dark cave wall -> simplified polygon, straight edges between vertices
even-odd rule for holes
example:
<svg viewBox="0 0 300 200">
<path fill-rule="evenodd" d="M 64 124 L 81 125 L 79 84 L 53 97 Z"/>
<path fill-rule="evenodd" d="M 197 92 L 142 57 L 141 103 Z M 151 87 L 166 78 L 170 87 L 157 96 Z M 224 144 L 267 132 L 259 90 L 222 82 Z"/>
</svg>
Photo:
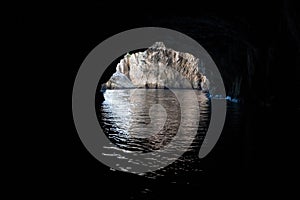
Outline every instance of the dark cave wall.
<svg viewBox="0 0 300 200">
<path fill-rule="evenodd" d="M 225 86 L 227 95 L 247 101 L 254 101 L 264 105 L 271 104 L 279 99 L 278 91 L 287 90 L 284 73 L 291 73 L 292 78 L 289 80 L 295 84 L 299 85 L 297 77 L 294 76 L 298 73 L 300 41 L 299 36 L 299 26 L 297 22 L 297 14 L 292 3 L 288 1 L 283 1 L 281 6 L 271 11 L 267 17 L 263 18 L 257 18 L 249 16 L 240 17 L 209 15 L 182 17 L 172 16 L 174 17 L 151 17 L 147 20 L 154 22 L 152 26 L 159 26 L 173 29 L 185 33 L 200 43 L 206 49 L 213 59 L 218 67 L 222 76 Z"/>
<path fill-rule="evenodd" d="M 227 95 L 236 98 L 243 98 L 254 94 L 249 94 L 254 83 L 256 69 L 259 63 L 259 53 L 256 47 L 251 42 L 249 37 L 251 30 L 244 22 L 237 20 L 226 21 L 226 20 L 215 17 L 210 17 L 204 16 L 197 18 L 189 17 L 177 19 L 178 17 L 155 20 L 153 21 L 159 21 L 159 25 L 168 27 L 185 33 L 197 41 L 206 49 L 213 59 L 218 67 L 222 76 L 225 86 Z"/>
<path fill-rule="evenodd" d="M 100 6 L 93 11 L 86 13 L 87 20 L 81 16 L 74 17 L 65 23 L 71 28 L 70 33 L 77 35 L 77 38 L 70 40 L 68 46 L 75 48 L 80 45 L 83 52 L 78 52 L 76 56 L 72 56 L 69 60 L 76 58 L 76 63 L 80 63 L 85 57 L 90 50 L 107 38 L 126 30 L 141 27 L 163 27 L 173 29 L 181 32 L 191 37 L 201 44 L 209 53 L 221 72 L 226 89 L 227 95 L 247 101 L 255 102 L 262 105 L 266 105 L 280 102 L 282 96 L 287 96 L 292 94 L 300 86 L 298 77 L 300 66 L 300 39 L 299 35 L 300 25 L 299 7 L 295 1 L 284 0 L 269 2 L 241 2 L 237 6 L 235 2 L 232 7 L 227 1 L 220 5 L 205 5 L 205 1 L 199 6 L 195 5 L 184 8 L 175 4 L 167 9 L 158 9 L 156 4 L 154 9 L 147 9 L 147 7 L 128 13 L 120 19 L 107 16 L 103 17 L 99 9 Z M 88 37 L 81 37 L 84 32 Z M 65 38 L 70 38 L 68 33 Z"/>
</svg>

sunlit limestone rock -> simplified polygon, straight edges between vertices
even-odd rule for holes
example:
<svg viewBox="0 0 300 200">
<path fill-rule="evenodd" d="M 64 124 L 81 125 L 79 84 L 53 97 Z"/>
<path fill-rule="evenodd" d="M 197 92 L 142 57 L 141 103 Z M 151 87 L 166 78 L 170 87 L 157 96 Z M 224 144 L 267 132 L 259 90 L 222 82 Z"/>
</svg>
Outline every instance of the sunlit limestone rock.
<svg viewBox="0 0 300 200">
<path fill-rule="evenodd" d="M 205 90 L 209 90 L 209 80 L 201 73 L 200 73 L 198 65 L 199 59 L 188 53 L 179 52 L 172 49 L 166 48 L 162 42 L 156 42 L 155 44 L 143 52 L 134 53 L 133 55 L 128 54 L 117 64 L 116 71 L 110 79 L 104 86 L 105 88 L 110 89 L 133 88 L 183 88 L 181 89 L 188 88 Z"/>
<path fill-rule="evenodd" d="M 127 76 L 119 71 L 115 72 L 106 84 L 106 88 L 116 89 L 129 88 L 135 88 L 135 87 L 132 83 Z"/>
</svg>

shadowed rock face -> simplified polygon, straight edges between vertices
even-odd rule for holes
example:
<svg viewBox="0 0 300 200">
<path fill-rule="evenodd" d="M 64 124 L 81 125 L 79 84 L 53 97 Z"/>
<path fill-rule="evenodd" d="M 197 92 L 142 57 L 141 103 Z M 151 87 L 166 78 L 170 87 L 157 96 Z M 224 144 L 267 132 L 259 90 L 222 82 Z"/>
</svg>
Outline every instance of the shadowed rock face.
<svg viewBox="0 0 300 200">
<path fill-rule="evenodd" d="M 172 49 L 166 48 L 162 42 L 157 42 L 145 51 L 132 54 L 133 55 L 128 54 L 117 64 L 116 71 L 112 76 L 107 83 L 103 84 L 102 88 L 109 89 L 136 88 L 178 88 L 190 88 L 204 90 L 208 90 L 209 82 L 207 78 L 201 73 L 199 71 L 198 63 L 199 59 L 188 53 L 178 52 Z"/>
</svg>

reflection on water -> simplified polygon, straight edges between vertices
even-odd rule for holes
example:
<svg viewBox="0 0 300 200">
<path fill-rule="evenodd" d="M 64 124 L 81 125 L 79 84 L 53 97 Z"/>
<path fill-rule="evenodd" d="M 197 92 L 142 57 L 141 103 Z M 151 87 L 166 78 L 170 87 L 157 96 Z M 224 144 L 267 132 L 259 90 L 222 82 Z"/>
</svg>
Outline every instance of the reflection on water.
<svg viewBox="0 0 300 200">
<path fill-rule="evenodd" d="M 162 90 L 140 89 L 134 90 L 107 90 L 103 93 L 104 101 L 99 100 L 98 118 L 101 126 L 104 132 L 111 141 L 111 146 L 103 146 L 104 155 L 116 157 L 120 159 L 127 159 L 126 155 L 133 154 L 136 152 L 152 152 L 152 158 L 146 163 L 142 163 L 136 162 L 137 165 L 140 164 L 152 166 L 157 162 L 161 162 L 163 159 L 176 160 L 174 163 L 166 168 L 146 174 L 149 177 L 155 177 L 164 175 L 167 171 L 174 171 L 175 175 L 178 171 L 200 171 L 201 169 L 194 168 L 194 163 L 199 161 L 197 156 L 208 127 L 210 118 L 210 102 L 206 94 L 195 90 Z M 169 144 L 167 157 L 162 159 L 157 155 L 155 151 L 164 147 Z M 179 139 L 174 140 L 180 125 L 184 132 L 184 136 Z M 179 103 L 177 97 L 182 97 L 182 104 Z M 179 153 L 184 155 L 177 159 Z M 125 171 L 127 170 L 120 166 L 121 170 Z M 194 97 L 196 97 L 196 104 L 194 103 Z"/>
<path fill-rule="evenodd" d="M 109 138 L 118 146 L 131 151 L 148 151 L 158 149 L 162 146 L 166 145 L 172 138 L 176 134 L 180 124 L 181 117 L 180 106 L 174 94 L 169 90 L 150 90 L 138 89 L 136 90 L 107 90 L 104 94 L 105 101 L 102 104 L 101 112 L 102 114 L 102 127 Z"/>
<path fill-rule="evenodd" d="M 186 144 L 184 140 L 193 140 L 186 152 L 171 164 L 164 168 L 138 176 L 134 174 L 120 173 L 112 169 L 100 173 L 108 174 L 108 180 L 115 176 L 112 180 L 119 185 L 123 182 L 124 192 L 121 196 L 128 195 L 132 199 L 147 199 L 152 196 L 171 193 L 177 190 L 182 191 L 183 186 L 189 187 L 198 193 L 200 183 L 206 184 L 203 179 L 207 173 L 216 172 L 212 169 L 225 169 L 224 174 L 233 166 L 233 170 L 239 169 L 242 161 L 241 157 L 245 149 L 242 142 L 244 137 L 242 130 L 244 130 L 243 119 L 241 104 L 237 103 L 227 102 L 227 111 L 225 124 L 219 141 L 210 154 L 210 155 L 200 160 L 198 154 L 209 124 L 211 107 L 209 99 L 200 91 L 180 90 L 181 94 L 188 102 L 191 97 L 191 92 L 196 92 L 200 110 L 200 114 L 199 123 L 188 127 L 186 123 L 186 131 L 193 131 L 196 126 L 198 135 L 187 134 L 180 140 L 176 140 L 176 143 L 170 142 L 176 132 L 179 123 L 183 122 L 181 116 L 185 114 L 192 120 L 197 119 L 193 112 L 188 112 L 196 105 L 186 105 L 187 113 L 181 113 L 178 102 L 175 95 L 171 92 L 167 90 L 108 90 L 100 95 L 106 99 L 97 98 L 96 105 L 98 118 L 102 128 L 107 136 L 111 140 L 111 145 L 102 147 L 106 156 L 115 157 L 120 160 L 127 160 L 129 154 L 135 155 L 135 152 L 151 152 L 155 155 L 156 149 L 165 146 L 164 142 L 171 144 L 170 153 L 166 159 L 172 159 L 172 152 L 178 152 L 179 147 Z M 136 183 L 135 188 L 130 185 L 126 186 L 128 178 Z M 142 165 L 153 165 L 154 160 L 149 160 Z M 156 137 L 151 137 L 151 132 L 156 133 Z M 137 165 L 142 164 L 138 162 L 133 162 Z M 126 171 L 126 169 L 120 167 L 121 170 Z M 150 132 L 145 127 L 150 128 Z"/>
</svg>

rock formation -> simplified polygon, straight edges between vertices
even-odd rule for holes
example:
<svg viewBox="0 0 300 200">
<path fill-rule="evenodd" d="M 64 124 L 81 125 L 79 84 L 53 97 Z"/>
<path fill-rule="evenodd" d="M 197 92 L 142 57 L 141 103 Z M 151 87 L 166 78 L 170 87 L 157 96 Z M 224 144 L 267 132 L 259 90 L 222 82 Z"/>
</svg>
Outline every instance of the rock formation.
<svg viewBox="0 0 300 200">
<path fill-rule="evenodd" d="M 155 44 L 143 52 L 134 53 L 133 55 L 128 54 L 117 64 L 116 71 L 112 76 L 107 83 L 103 84 L 101 88 L 108 89 L 137 88 L 154 88 L 158 89 L 163 88 L 190 88 L 204 90 L 208 90 L 209 82 L 207 78 L 201 73 L 200 73 L 198 65 L 199 59 L 188 53 L 179 52 L 172 49 L 166 48 L 162 42 L 156 42 Z"/>
</svg>

